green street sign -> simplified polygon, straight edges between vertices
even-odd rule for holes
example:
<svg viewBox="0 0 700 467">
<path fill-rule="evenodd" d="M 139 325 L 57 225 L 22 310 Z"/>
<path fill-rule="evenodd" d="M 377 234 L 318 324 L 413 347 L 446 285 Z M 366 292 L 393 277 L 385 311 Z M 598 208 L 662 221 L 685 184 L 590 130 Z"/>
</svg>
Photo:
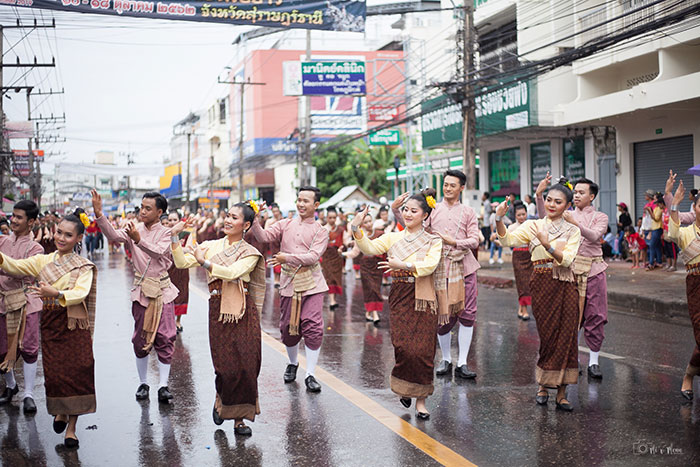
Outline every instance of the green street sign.
<svg viewBox="0 0 700 467">
<path fill-rule="evenodd" d="M 536 85 L 533 79 L 529 81 L 517 81 L 509 86 L 491 91 L 487 91 L 475 97 L 475 109 L 477 137 L 513 130 L 530 126 L 534 126 L 538 124 L 536 104 Z"/>
<path fill-rule="evenodd" d="M 429 148 L 443 146 L 452 143 L 458 142 L 462 140 L 462 124 L 463 118 L 460 106 L 447 96 L 445 95 L 426 101 L 421 104 L 422 114 L 422 147 Z"/>
<path fill-rule="evenodd" d="M 372 145 L 382 145 L 380 146 L 398 145 L 400 144 L 400 130 L 389 129 L 387 130 L 380 130 L 374 133 L 369 134 L 369 144 Z"/>
</svg>

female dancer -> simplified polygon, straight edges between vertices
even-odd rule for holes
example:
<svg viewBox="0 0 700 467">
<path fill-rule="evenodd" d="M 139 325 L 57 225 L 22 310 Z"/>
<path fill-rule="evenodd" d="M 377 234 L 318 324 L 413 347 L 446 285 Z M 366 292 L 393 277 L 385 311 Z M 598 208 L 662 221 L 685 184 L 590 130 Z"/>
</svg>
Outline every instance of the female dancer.
<svg viewBox="0 0 700 467">
<path fill-rule="evenodd" d="M 386 261 L 386 255 L 376 256 L 363 254 L 356 243 L 351 251 L 343 253 L 344 256 L 352 258 L 355 264 L 359 265 L 365 310 L 365 315 L 366 321 L 371 322 L 378 326 L 380 319 L 378 314 L 383 308 L 383 299 L 381 293 L 381 289 L 383 277 L 383 272 L 378 266 L 380 261 Z M 361 226 L 364 232 L 367 232 L 370 240 L 374 240 L 380 236 L 372 228 L 374 222 L 371 215 L 367 214 L 362 222 Z"/>
<path fill-rule="evenodd" d="M 531 255 L 527 244 L 513 246 L 512 260 L 517 291 L 519 307 L 517 317 L 525 321 L 530 319 L 527 307 L 532 304 L 532 299 L 529 285 L 531 278 L 533 267 L 531 259 Z M 521 226 L 528 219 L 528 211 L 526 205 L 518 201 L 514 203 L 515 211 L 516 223 L 512 224 L 507 228 L 510 233 Z"/>
<path fill-rule="evenodd" d="M 53 428 L 56 433 L 66 432 L 64 441 L 65 447 L 76 448 L 80 445 L 75 431 L 78 416 L 96 412 L 96 401 L 94 381 L 94 361 L 92 347 L 92 337 L 95 315 L 97 272 L 94 264 L 73 251 L 81 246 L 86 226 L 90 223 L 82 209 L 78 208 L 74 213 L 63 218 L 57 227 L 54 237 L 57 251 L 50 254 L 37 255 L 26 259 L 15 260 L 0 253 L 0 267 L 11 276 L 33 276 L 39 279 L 38 286 L 29 287 L 30 291 L 42 297 L 43 305 L 40 321 L 43 366 L 48 413 L 54 416 Z"/>
<path fill-rule="evenodd" d="M 216 376 L 215 380 L 216 396 L 213 412 L 214 423 L 220 425 L 226 420 L 233 419 L 235 435 L 252 436 L 252 429 L 244 424 L 244 419 L 254 421 L 259 411 L 257 380 L 261 365 L 261 331 L 259 313 L 262 309 L 265 292 L 265 263 L 261 253 L 244 241 L 243 236 L 250 227 L 257 212 L 257 206 L 251 201 L 236 204 L 229 209 L 223 228 L 226 237 L 201 243 L 193 254 L 183 252 L 178 235 L 187 225 L 181 221 L 172 228 L 172 255 L 177 268 L 189 268 L 200 266 L 207 270 L 210 294 L 209 305 L 209 329 L 210 349 Z"/>
<path fill-rule="evenodd" d="M 178 333 L 182 332 L 183 328 L 181 323 L 181 319 L 183 315 L 187 314 L 188 309 L 189 291 L 189 283 L 190 277 L 188 269 L 178 269 L 174 263 L 168 271 L 169 277 L 178 290 L 178 295 L 174 301 L 174 313 L 176 317 L 176 328 Z M 175 210 L 169 213 L 167 217 L 167 226 L 171 228 L 175 226 L 181 219 L 179 212 Z M 182 246 L 185 246 L 189 237 L 189 233 L 184 231 L 178 234 L 179 240 Z"/>
<path fill-rule="evenodd" d="M 341 253 L 345 249 L 344 242 L 344 228 L 337 225 L 338 217 L 335 208 L 329 207 L 327 210 L 327 222 L 324 228 L 328 229 L 329 240 L 328 245 L 321 259 L 321 264 L 323 275 L 329 288 L 328 292 L 331 311 L 337 309 L 339 305 L 336 300 L 336 295 L 342 295 L 343 264 L 344 262 Z"/>
<path fill-rule="evenodd" d="M 545 201 L 546 217 L 538 220 L 528 220 L 511 232 L 507 231 L 503 221 L 508 209 L 508 201 L 499 204 L 496 210 L 496 224 L 498 236 L 503 245 L 510 246 L 529 244 L 534 268 L 530 284 L 532 299 L 532 311 L 535 316 L 540 342 L 539 356 L 536 369 L 536 377 L 539 387 L 536 398 L 537 404 L 544 405 L 548 402 L 548 388 L 557 388 L 556 407 L 561 410 L 572 411 L 573 407 L 566 398 L 566 386 L 578 382 L 578 353 L 579 297 L 574 275 L 570 267 L 577 253 L 581 236 L 578 228 L 564 220 L 562 215 L 571 206 L 573 195 L 569 182 L 564 179 L 550 188 Z"/>
<path fill-rule="evenodd" d="M 692 400 L 694 396 L 693 389 L 693 380 L 694 376 L 700 375 L 700 202 L 700 196 L 696 197 L 693 203 L 693 210 L 695 214 L 695 223 L 686 227 L 680 227 L 679 206 L 684 199 L 685 191 L 682 180 L 679 185 L 674 195 L 670 209 L 669 238 L 681 247 L 680 258 L 686 265 L 687 272 L 686 283 L 687 303 L 696 343 L 682 382 L 681 393 L 684 398 Z"/>
<path fill-rule="evenodd" d="M 424 421 L 430 417 L 425 404 L 426 397 L 433 393 L 434 363 L 438 324 L 444 324 L 449 320 L 448 306 L 441 306 L 438 313 L 438 295 L 446 303 L 446 280 L 444 268 L 437 268 L 441 263 L 442 240 L 439 236 L 427 233 L 423 228 L 423 223 L 435 206 L 434 189 L 426 189 L 422 193 L 411 196 L 404 206 L 402 211 L 406 228 L 400 232 L 387 233 L 371 241 L 359 227 L 367 214 L 367 207 L 353 219 L 351 227 L 359 249 L 366 255 L 380 255 L 388 252 L 388 260 L 379 262 L 379 268 L 391 270 L 393 279 L 389 300 L 391 337 L 395 352 L 396 363 L 392 371 L 391 390 L 401 397 L 400 401 L 406 408 L 410 407 L 412 398 L 416 398 L 417 417 Z"/>
</svg>

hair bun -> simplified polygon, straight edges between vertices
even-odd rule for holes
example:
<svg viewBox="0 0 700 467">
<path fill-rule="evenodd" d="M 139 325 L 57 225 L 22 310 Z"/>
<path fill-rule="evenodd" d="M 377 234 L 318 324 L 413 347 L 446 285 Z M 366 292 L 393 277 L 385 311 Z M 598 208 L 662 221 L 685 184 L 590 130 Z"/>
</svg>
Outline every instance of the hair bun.
<svg viewBox="0 0 700 467">
<path fill-rule="evenodd" d="M 427 187 L 422 190 L 421 189 L 421 194 L 425 197 L 432 196 L 433 198 L 437 196 L 437 193 L 435 189 L 431 187 Z"/>
</svg>

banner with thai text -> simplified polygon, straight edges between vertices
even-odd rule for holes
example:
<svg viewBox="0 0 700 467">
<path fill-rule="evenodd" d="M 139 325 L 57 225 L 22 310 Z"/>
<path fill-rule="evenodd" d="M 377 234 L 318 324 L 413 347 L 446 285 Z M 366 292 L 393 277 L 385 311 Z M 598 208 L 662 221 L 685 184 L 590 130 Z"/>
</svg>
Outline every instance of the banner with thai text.
<svg viewBox="0 0 700 467">
<path fill-rule="evenodd" d="M 226 23 L 238 25 L 362 32 L 365 28 L 366 4 L 364 0 L 333 0 L 317 1 L 295 0 L 220 0 L 198 1 L 145 1 L 123 0 L 0 0 L 0 4 L 21 7 L 144 18 L 205 22 Z"/>
</svg>

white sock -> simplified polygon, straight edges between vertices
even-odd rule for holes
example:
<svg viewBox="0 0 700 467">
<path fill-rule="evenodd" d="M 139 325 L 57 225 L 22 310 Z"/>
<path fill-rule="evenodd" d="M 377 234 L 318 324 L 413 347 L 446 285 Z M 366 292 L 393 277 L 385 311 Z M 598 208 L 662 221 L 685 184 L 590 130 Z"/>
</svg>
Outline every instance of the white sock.
<svg viewBox="0 0 700 467">
<path fill-rule="evenodd" d="M 312 350 L 307 347 L 306 350 L 306 367 L 307 365 L 306 377 L 314 375 L 315 370 L 318 360 L 320 353 L 320 349 Z"/>
<path fill-rule="evenodd" d="M 441 335 L 438 334 L 438 341 L 439 345 L 442 355 L 442 360 L 445 361 L 451 362 L 451 332 Z"/>
<path fill-rule="evenodd" d="M 590 351 L 589 362 L 589 366 L 591 366 L 595 364 L 599 364 L 599 352 Z"/>
<path fill-rule="evenodd" d="M 23 362 L 24 384 L 24 395 L 22 399 L 29 397 L 33 398 L 33 391 L 35 383 L 36 374 L 37 368 L 37 362 L 29 363 Z"/>
<path fill-rule="evenodd" d="M 140 384 L 147 384 L 147 378 L 148 360 L 148 356 L 142 358 L 136 357 L 136 364 L 139 377 L 140 381 Z"/>
<path fill-rule="evenodd" d="M 159 373 L 159 388 L 168 386 L 168 382 L 170 371 L 171 365 L 162 363 L 163 362 L 158 361 Z"/>
<path fill-rule="evenodd" d="M 460 323 L 459 328 L 458 339 L 459 349 L 458 366 L 467 365 L 467 359 L 471 344 L 473 335 L 473 327 L 469 326 L 470 327 L 465 326 Z"/>
<path fill-rule="evenodd" d="M 13 388 L 17 385 L 14 375 L 14 370 L 9 370 L 4 376 L 7 389 L 8 388 Z"/>
<path fill-rule="evenodd" d="M 289 347 L 288 345 L 286 348 L 289 359 L 289 363 L 293 365 L 298 365 L 298 347 L 299 343 L 297 345 Z"/>
</svg>

